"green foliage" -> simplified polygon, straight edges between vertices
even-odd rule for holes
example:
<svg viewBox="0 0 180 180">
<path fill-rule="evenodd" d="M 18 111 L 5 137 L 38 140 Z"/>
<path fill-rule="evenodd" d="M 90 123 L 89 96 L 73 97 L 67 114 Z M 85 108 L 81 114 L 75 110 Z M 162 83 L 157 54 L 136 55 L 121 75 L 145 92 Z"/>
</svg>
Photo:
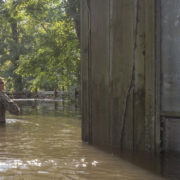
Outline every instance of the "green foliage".
<svg viewBox="0 0 180 180">
<path fill-rule="evenodd" d="M 0 1 L 0 67 L 1 65 L 0 75 L 6 78 L 8 90 L 17 90 L 28 89 L 32 91 L 36 91 L 39 89 L 51 90 L 59 88 L 63 86 L 78 86 L 80 73 L 79 72 L 80 55 L 79 44 L 75 23 L 67 13 L 63 0 L 8 0 L 4 1 Z"/>
<path fill-rule="evenodd" d="M 77 35 L 80 41 L 80 0 L 63 0 L 63 3 L 62 3 L 64 7 L 66 14 L 73 20 L 75 27 Z"/>
</svg>

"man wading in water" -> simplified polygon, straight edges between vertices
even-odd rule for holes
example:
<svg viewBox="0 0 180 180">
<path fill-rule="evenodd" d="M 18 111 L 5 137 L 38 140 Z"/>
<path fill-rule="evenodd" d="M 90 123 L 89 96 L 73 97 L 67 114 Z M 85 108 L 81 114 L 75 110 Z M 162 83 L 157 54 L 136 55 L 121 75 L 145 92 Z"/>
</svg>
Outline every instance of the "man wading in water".
<svg viewBox="0 0 180 180">
<path fill-rule="evenodd" d="M 20 110 L 20 109 L 14 101 L 12 100 L 5 94 L 4 89 L 4 82 L 2 78 L 0 78 L 0 124 L 5 124 L 6 120 L 5 122 L 5 111 L 7 110 L 11 113 L 17 115 L 19 114 Z"/>
</svg>

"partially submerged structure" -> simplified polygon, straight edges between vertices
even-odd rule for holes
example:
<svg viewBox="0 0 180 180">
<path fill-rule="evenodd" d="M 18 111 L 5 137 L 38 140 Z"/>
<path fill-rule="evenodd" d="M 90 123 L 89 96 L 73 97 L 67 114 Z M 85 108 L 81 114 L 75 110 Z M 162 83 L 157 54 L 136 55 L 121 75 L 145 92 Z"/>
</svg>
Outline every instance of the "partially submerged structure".
<svg viewBox="0 0 180 180">
<path fill-rule="evenodd" d="M 126 151 L 147 151 L 151 152 L 168 151 L 180 151 L 180 10 L 180 0 L 81 0 L 81 66 L 82 88 L 82 136 L 84 141 L 97 145 L 120 149 Z"/>
</svg>

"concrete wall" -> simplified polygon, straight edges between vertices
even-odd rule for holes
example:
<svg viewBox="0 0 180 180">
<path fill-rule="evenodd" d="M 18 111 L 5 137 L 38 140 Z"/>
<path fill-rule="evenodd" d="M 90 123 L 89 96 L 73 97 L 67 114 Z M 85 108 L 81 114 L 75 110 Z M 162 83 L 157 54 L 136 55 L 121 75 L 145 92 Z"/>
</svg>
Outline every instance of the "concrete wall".
<svg viewBox="0 0 180 180">
<path fill-rule="evenodd" d="M 161 0 L 161 30 L 162 28 L 161 34 L 162 44 L 161 48 L 162 64 L 162 109 L 163 111 L 174 112 L 180 112 L 180 1 L 178 0 Z"/>
<path fill-rule="evenodd" d="M 160 142 L 160 130 L 159 105 L 157 94 L 158 88 L 157 84 L 158 76 L 156 72 L 157 63 L 156 50 L 156 26 L 155 24 L 156 0 L 109 0 L 81 0 L 81 54 L 82 104 L 82 136 L 84 141 L 97 145 L 129 151 L 145 151 L 154 152 L 159 150 Z"/>
<path fill-rule="evenodd" d="M 180 0 L 161 0 L 161 35 L 160 33 L 161 41 L 161 77 L 162 81 L 161 86 L 161 104 L 162 124 L 165 130 L 162 132 L 163 142 L 163 147 L 165 151 L 180 151 Z"/>
</svg>

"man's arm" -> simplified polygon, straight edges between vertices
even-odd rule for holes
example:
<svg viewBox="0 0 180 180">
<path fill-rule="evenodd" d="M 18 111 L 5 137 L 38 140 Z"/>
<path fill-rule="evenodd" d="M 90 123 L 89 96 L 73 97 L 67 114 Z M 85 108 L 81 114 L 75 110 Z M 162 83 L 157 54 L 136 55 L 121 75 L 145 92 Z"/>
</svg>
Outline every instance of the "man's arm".
<svg viewBox="0 0 180 180">
<path fill-rule="evenodd" d="M 20 113 L 20 109 L 17 104 L 4 93 L 3 93 L 2 97 L 2 101 L 6 109 L 7 110 L 11 113 L 17 115 Z"/>
</svg>

